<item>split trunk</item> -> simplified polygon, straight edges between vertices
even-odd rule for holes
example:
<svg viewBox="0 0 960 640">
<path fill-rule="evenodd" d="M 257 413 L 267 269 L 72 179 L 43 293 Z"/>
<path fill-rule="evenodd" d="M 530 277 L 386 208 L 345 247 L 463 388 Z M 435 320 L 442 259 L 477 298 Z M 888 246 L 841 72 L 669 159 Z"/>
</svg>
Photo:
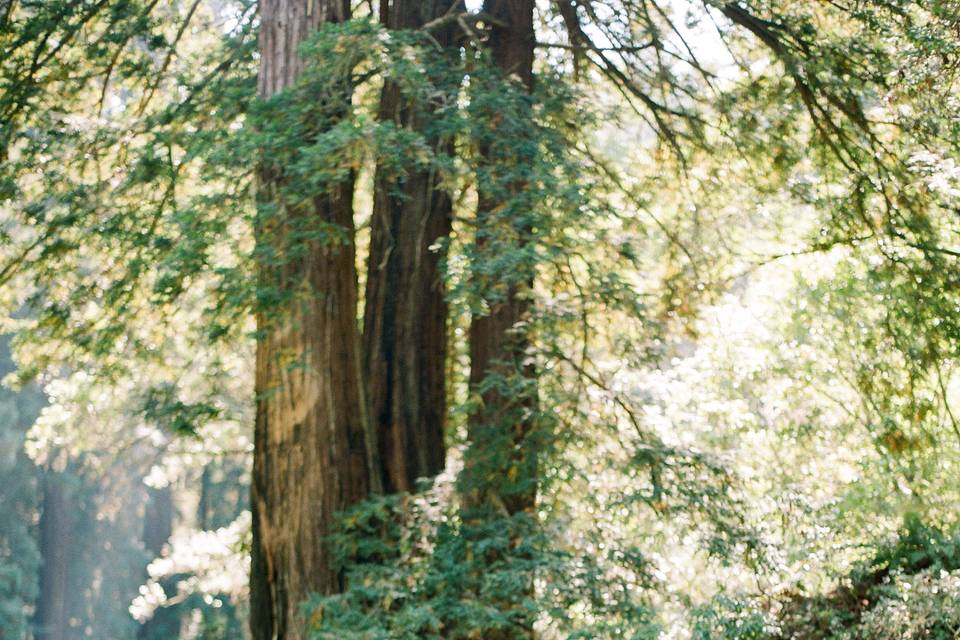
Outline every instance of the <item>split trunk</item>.
<svg viewBox="0 0 960 640">
<path fill-rule="evenodd" d="M 364 314 L 364 363 L 370 397 L 371 417 L 377 430 L 384 488 L 389 492 L 414 491 L 416 479 L 434 476 L 442 470 L 445 461 L 444 424 L 446 409 L 446 387 L 447 309 L 441 272 L 442 246 L 451 231 L 452 204 L 448 193 L 441 188 L 441 177 L 435 168 L 408 166 L 396 171 L 381 163 L 376 172 Z M 379 106 L 379 119 L 422 134 L 425 143 L 437 154 L 451 154 L 453 143 L 430 130 L 432 110 L 440 104 L 419 104 L 416 99 L 404 95 L 396 82 L 386 81 Z M 381 5 L 381 22 L 390 29 L 415 29 L 454 10 L 461 10 L 459 0 L 395 0 Z M 432 34 L 437 44 L 447 50 L 456 43 L 455 25 Z M 443 86 L 445 96 L 455 100 L 456 88 Z M 440 82 L 454 82 L 449 78 L 440 78 Z"/>
</svg>

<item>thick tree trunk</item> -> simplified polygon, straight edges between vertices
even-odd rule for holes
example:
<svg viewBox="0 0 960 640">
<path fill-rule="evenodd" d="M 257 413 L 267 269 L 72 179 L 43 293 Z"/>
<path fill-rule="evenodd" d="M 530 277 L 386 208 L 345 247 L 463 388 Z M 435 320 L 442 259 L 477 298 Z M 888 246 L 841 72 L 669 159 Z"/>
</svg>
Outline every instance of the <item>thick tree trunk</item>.
<svg viewBox="0 0 960 640">
<path fill-rule="evenodd" d="M 445 374 L 448 312 L 440 269 L 441 254 L 429 248 L 450 234 L 452 204 L 448 194 L 440 188 L 440 176 L 434 171 L 414 169 L 400 176 L 383 166 L 377 166 L 364 313 L 364 366 L 370 397 L 371 416 L 377 432 L 384 487 L 389 492 L 414 490 L 416 478 L 434 476 L 442 470 L 445 461 L 444 424 L 446 409 L 446 387 Z M 450 142 L 426 132 L 431 105 L 416 105 L 403 96 L 395 83 L 387 82 L 382 92 L 379 119 L 426 134 L 426 143 L 439 152 L 450 152 Z M 390 29 L 414 29 L 452 10 L 451 0 L 395 0 L 381 6 L 381 21 Z M 451 28 L 433 34 L 438 44 L 447 48 L 455 43 L 455 30 Z"/>
<path fill-rule="evenodd" d="M 484 0 L 484 11 L 498 22 L 492 25 L 488 44 L 494 63 L 507 76 L 516 76 L 528 91 L 532 90 L 534 81 L 533 66 L 536 39 L 534 28 L 534 0 Z"/>
<path fill-rule="evenodd" d="M 43 503 L 39 526 L 40 550 L 42 561 L 39 582 L 39 598 L 35 616 L 35 637 L 39 640 L 66 640 L 68 632 L 71 550 L 75 541 L 71 539 L 73 532 L 73 514 L 71 502 L 70 479 L 64 474 L 49 470 L 43 476 Z"/>
<path fill-rule="evenodd" d="M 333 565 L 324 538 L 329 532 L 334 514 L 366 498 L 372 487 L 368 458 L 366 408 L 360 369 L 360 339 L 357 323 L 357 286 L 353 240 L 352 179 L 335 185 L 306 205 L 289 206 L 277 196 L 284 182 L 283 169 L 261 163 L 258 197 L 279 209 L 279 218 L 268 232 L 258 228 L 258 243 L 268 243 L 280 262 L 259 264 L 259 283 L 263 289 L 296 294 L 284 309 L 259 310 L 255 384 L 257 396 L 252 501 L 254 538 L 251 577 L 251 629 L 254 640 L 302 639 L 305 625 L 298 615 L 299 605 L 312 593 L 331 593 L 342 589 L 342 577 Z M 340 22 L 350 15 L 347 0 L 264 0 L 261 4 L 259 91 L 266 98 L 292 85 L 304 67 L 297 46 L 323 22 Z M 347 231 L 349 241 L 335 245 L 316 240 L 300 240 L 296 252 L 288 251 L 296 240 L 282 237 L 285 229 L 333 224 Z"/>
<path fill-rule="evenodd" d="M 469 490 L 480 494 L 471 500 L 481 503 L 494 497 L 510 514 L 533 509 L 536 496 L 536 456 L 525 444 L 530 429 L 529 414 L 535 395 L 533 384 L 527 384 L 515 394 L 505 394 L 494 388 L 483 391 L 481 407 L 471 415 L 469 430 L 471 444 L 466 461 Z M 505 294 L 490 300 L 489 313 L 472 318 L 469 340 L 471 362 L 470 385 L 476 389 L 490 376 L 499 376 L 514 383 L 533 380 L 535 373 L 525 361 L 528 340 L 524 326 L 530 310 L 528 294 L 533 276 L 532 272 L 526 274 L 508 273 L 483 275 L 489 285 L 508 283 Z M 488 45 L 494 63 L 506 78 L 518 79 L 528 92 L 533 88 L 534 32 L 534 0 L 485 0 L 484 11 L 494 17 Z M 512 225 L 506 235 L 514 238 L 514 250 L 522 250 L 525 237 L 530 234 L 524 223 L 505 219 L 496 212 L 516 206 L 504 201 L 524 189 L 524 184 L 507 184 L 494 189 L 479 188 L 477 231 L 478 251 L 484 260 L 491 258 L 485 235 L 495 225 Z M 514 156 L 513 141 L 500 141 L 495 145 L 481 145 L 481 154 L 493 173 L 510 171 L 526 162 L 518 150 Z M 495 113 L 490 122 L 497 123 Z"/>
<path fill-rule="evenodd" d="M 503 83 L 518 81 L 527 92 L 533 88 L 534 30 L 534 0 L 486 0 L 484 10 L 493 17 L 488 45 L 493 62 L 502 76 L 480 90 L 492 92 L 478 101 L 482 126 L 489 128 L 478 132 L 482 168 L 478 175 L 478 203 L 476 233 L 477 261 L 473 275 L 488 305 L 486 313 L 472 317 L 469 340 L 471 362 L 470 387 L 482 400 L 470 415 L 468 426 L 469 443 L 460 480 L 463 497 L 464 531 L 470 545 L 474 535 L 487 536 L 493 519 L 513 541 L 508 550 L 489 550 L 479 562 L 480 583 L 487 568 L 518 560 L 526 564 L 532 560 L 521 541 L 534 527 L 538 477 L 537 450 L 531 417 L 536 401 L 536 376 L 532 365 L 527 362 L 530 292 L 533 286 L 534 264 L 522 257 L 517 262 L 502 260 L 502 251 L 522 256 L 532 232 L 524 191 L 529 187 L 523 173 L 537 147 L 524 137 L 530 129 L 524 125 L 532 115 L 528 104 L 511 98 L 501 102 L 493 98 Z M 491 603 L 511 623 L 484 631 L 486 640 L 527 640 L 534 637 L 533 621 L 524 603 L 534 594 L 533 572 L 527 572 L 518 586 Z"/>
</svg>

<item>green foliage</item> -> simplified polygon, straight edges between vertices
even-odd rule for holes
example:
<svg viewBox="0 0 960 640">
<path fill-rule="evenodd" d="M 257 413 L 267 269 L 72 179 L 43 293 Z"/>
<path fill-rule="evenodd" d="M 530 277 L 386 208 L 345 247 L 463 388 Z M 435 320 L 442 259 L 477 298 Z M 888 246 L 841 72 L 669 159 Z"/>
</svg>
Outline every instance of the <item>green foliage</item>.
<svg viewBox="0 0 960 640">
<path fill-rule="evenodd" d="M 533 626 L 560 638 L 655 638 L 660 630 L 646 601 L 622 585 L 605 559 L 559 551 L 543 528 L 526 515 L 485 517 L 471 522 L 462 520 L 448 477 L 431 490 L 415 496 L 393 496 L 371 501 L 344 515 L 340 529 L 330 542 L 345 567 L 349 588 L 344 594 L 313 599 L 304 608 L 312 629 L 311 637 L 319 640 L 339 637 L 355 639 L 523 637 Z"/>
<path fill-rule="evenodd" d="M 148 389 L 144 394 L 142 413 L 144 419 L 174 434 L 181 435 L 197 435 L 197 424 L 219 416 L 219 411 L 217 407 L 205 402 L 191 404 L 185 403 L 178 398 L 177 389 L 173 384 L 164 384 L 158 387 Z"/>
<path fill-rule="evenodd" d="M 253 95 L 251 9 L 243 2 L 233 5 L 239 18 L 237 29 L 197 51 L 197 43 L 213 36 L 209 28 L 194 33 L 194 44 L 167 40 L 166 23 L 191 18 L 178 3 L 140 3 L 124 1 L 101 3 L 70 2 L 17 7 L 18 18 L 5 26 L 31 32 L 21 37 L 49 59 L 32 80 L 42 82 L 35 99 L 43 99 L 43 108 L 21 109 L 3 125 L 10 138 L 10 159 L 3 166 L 4 181 L 14 187 L 5 201 L 3 281 L 16 296 L 3 302 L 14 309 L 25 303 L 32 308 L 31 341 L 48 347 L 34 350 L 21 375 L 29 379 L 69 353 L 74 367 L 95 361 L 99 376 L 108 377 L 121 369 L 124 358 L 110 360 L 120 352 L 128 359 L 149 358 L 151 339 L 126 323 L 130 318 L 151 316 L 198 285 L 198 274 L 222 269 L 223 247 L 238 241 L 237 225 L 229 222 L 245 195 L 244 181 L 223 151 L 225 142 L 239 125 Z M 75 24 L 49 14 L 75 10 L 84 17 Z M 10 82 L 27 81 L 15 72 L 9 69 Z M 232 188 L 217 190 L 226 175 Z M 60 43 L 49 51 L 43 51 L 51 39 Z M 157 51 L 139 45 L 144 42 L 155 43 Z"/>
<path fill-rule="evenodd" d="M 694 637 L 704 640 L 737 638 L 768 640 L 882 640 L 931 638 L 941 640 L 954 638 L 960 626 L 960 612 L 957 608 L 958 580 L 956 574 L 960 564 L 960 537 L 923 524 L 916 516 L 909 516 L 900 535 L 895 540 L 879 543 L 873 556 L 854 567 L 830 594 L 805 596 L 788 590 L 775 598 L 736 599 L 721 595 L 694 612 Z"/>
<path fill-rule="evenodd" d="M 713 598 L 708 605 L 704 605 L 690 612 L 693 618 L 692 635 L 693 640 L 764 640 L 771 637 L 774 629 L 763 613 L 756 610 L 747 603 L 721 594 Z"/>
<path fill-rule="evenodd" d="M 960 629 L 960 608 L 957 601 L 960 596 L 960 582 L 956 572 L 926 570 L 915 575 L 896 575 L 890 585 L 881 591 L 876 605 L 862 616 L 858 637 L 871 640 L 949 640 L 956 637 Z"/>
<path fill-rule="evenodd" d="M 543 67 L 532 93 L 495 71 L 469 37 L 454 51 L 438 51 L 428 33 L 386 31 L 365 19 L 325 28 L 302 49 L 308 68 L 296 85 L 266 101 L 255 99 L 255 3 L 225 2 L 236 21 L 227 29 L 202 2 L 203 22 L 188 23 L 190 2 L 22 2 L 0 16 L 3 90 L 0 96 L 0 279 L 6 311 L 31 309 L 18 324 L 22 380 L 51 375 L 51 404 L 28 440 L 38 458 L 56 446 L 98 469 L 110 468 L 115 450 L 148 438 L 136 452 L 169 476 L 213 456 L 249 453 L 251 315 L 278 313 L 312 291 L 275 287 L 255 277 L 255 263 L 286 270 L 317 246 L 363 245 L 354 227 L 296 213 L 376 165 L 400 187 L 407 171 L 432 171 L 457 203 L 455 233 L 443 241 L 455 345 L 462 355 L 465 325 L 516 293 L 529 307 L 523 353 L 468 391 L 463 358 L 454 360 L 452 441 L 481 413 L 484 392 L 511 399 L 485 426 L 532 425 L 525 455 L 506 429 L 480 429 L 458 490 L 539 496 L 536 513 L 508 518 L 497 512 L 470 518 L 454 496 L 452 477 L 419 496 L 377 499 L 346 515 L 335 544 L 351 588 L 307 605 L 316 638 L 512 637 L 533 626 L 550 638 L 654 637 L 678 607 L 709 600 L 719 584 L 818 579 L 858 558 L 856 548 L 912 508 L 936 525 L 955 521 L 957 432 L 955 352 L 960 338 L 957 255 L 958 143 L 956 14 L 951 2 L 707 2 L 684 15 L 665 4 L 621 2 L 570 5 L 585 28 L 559 35 L 545 13 Z M 763 638 L 776 632 L 875 638 L 947 633 L 956 620 L 953 539 L 912 522 L 899 542 L 853 570 L 834 593 L 785 599 L 778 611 L 722 596 L 699 610 L 691 628 L 697 638 Z M 14 522 L 0 532 L 2 554 L 23 561 L 1 575 L 0 628 L 23 628 L 24 604 L 33 597 L 30 521 L 35 498 L 26 460 L 16 457 Z M 377 91 L 389 81 L 425 127 L 402 128 L 377 118 Z M 697 26 L 716 22 L 725 53 L 705 53 L 685 40 Z M 254 195 L 258 174 L 274 179 L 275 193 Z M 777 291 L 765 305 L 752 298 L 763 287 Z"/>
</svg>

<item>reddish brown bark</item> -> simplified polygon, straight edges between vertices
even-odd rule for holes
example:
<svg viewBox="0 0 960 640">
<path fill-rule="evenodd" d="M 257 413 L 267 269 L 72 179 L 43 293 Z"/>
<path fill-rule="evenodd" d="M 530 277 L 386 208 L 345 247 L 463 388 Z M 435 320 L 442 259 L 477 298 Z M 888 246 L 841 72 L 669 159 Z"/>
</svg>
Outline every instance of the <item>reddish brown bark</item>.
<svg viewBox="0 0 960 640">
<path fill-rule="evenodd" d="M 491 27 L 488 46 L 495 65 L 507 76 L 516 76 L 528 91 L 532 90 L 534 81 L 533 68 L 535 47 L 534 14 L 535 1 L 531 0 L 484 0 L 484 12 L 495 19 Z"/>
<path fill-rule="evenodd" d="M 332 186 L 306 204 L 286 205 L 279 195 L 286 184 L 282 167 L 274 167 L 267 158 L 261 161 L 258 199 L 277 208 L 269 228 L 258 228 L 258 242 L 267 244 L 280 258 L 258 264 L 260 288 L 295 295 L 279 309 L 259 310 L 255 384 L 257 396 L 252 501 L 254 538 L 251 577 L 251 628 L 254 640 L 304 639 L 306 626 L 299 616 L 299 606 L 312 593 L 332 593 L 342 589 L 342 577 L 334 567 L 325 540 L 335 514 L 366 498 L 372 488 L 367 416 L 361 375 L 360 338 L 356 320 L 357 284 L 353 238 L 352 178 Z M 297 48 L 321 23 L 343 21 L 350 14 L 347 0 L 264 0 L 261 4 L 259 91 L 262 97 L 269 97 L 293 84 L 305 66 Z M 332 224 L 346 231 L 348 242 L 332 244 L 317 240 L 296 241 L 283 235 L 290 229 L 314 228 Z"/>
<path fill-rule="evenodd" d="M 529 295 L 533 285 L 534 265 L 525 260 L 498 269 L 499 252 L 508 251 L 521 255 L 532 234 L 522 192 L 528 187 L 521 173 L 530 163 L 531 141 L 515 139 L 525 134 L 523 124 L 533 114 L 522 101 L 505 100 L 519 111 L 503 113 L 495 100 L 490 112 L 480 114 L 480 122 L 491 130 L 479 133 L 480 163 L 476 233 L 477 260 L 473 275 L 487 303 L 486 313 L 472 317 L 469 336 L 471 388 L 482 400 L 471 414 L 468 425 L 469 444 L 460 481 L 463 494 L 465 533 L 468 539 L 475 533 L 485 535 L 491 517 L 518 516 L 501 522 L 513 542 L 510 551 L 489 550 L 483 559 L 492 566 L 515 560 L 531 561 L 520 542 L 534 522 L 537 491 L 537 454 L 531 417 L 536 400 L 535 370 L 527 361 L 531 304 Z M 488 42 L 491 57 L 500 75 L 485 91 L 516 90 L 504 85 L 518 81 L 527 92 L 533 89 L 534 31 L 534 0 L 485 0 L 484 11 L 493 17 Z M 484 630 L 487 640 L 528 640 L 534 637 L 533 620 L 525 605 L 534 592 L 533 574 L 527 574 L 521 588 L 491 602 L 511 624 Z M 509 117 L 512 123 L 514 135 L 504 135 L 501 123 Z"/>
<path fill-rule="evenodd" d="M 416 479 L 436 475 L 445 466 L 444 427 L 446 408 L 446 385 L 445 374 L 448 312 L 440 269 L 441 253 L 430 248 L 450 235 L 452 202 L 440 185 L 440 177 L 435 170 L 411 168 L 402 174 L 380 165 L 376 172 L 364 316 L 364 366 L 370 397 L 371 416 L 377 432 L 384 488 L 389 491 L 413 491 Z M 431 105 L 417 104 L 403 95 L 396 83 L 387 82 L 382 92 L 379 113 L 380 119 L 425 134 L 427 145 L 439 152 L 450 152 L 450 143 L 426 132 Z M 451 0 L 397 0 L 381 5 L 381 20 L 390 29 L 415 29 L 451 10 Z M 455 31 L 451 28 L 432 34 L 442 48 L 454 45 Z"/>
<path fill-rule="evenodd" d="M 524 442 L 530 430 L 529 413 L 535 395 L 529 385 L 517 398 L 493 389 L 483 391 L 481 407 L 471 415 L 470 426 L 471 446 L 466 459 L 469 489 L 482 493 L 496 493 L 498 500 L 510 514 L 533 509 L 536 497 L 536 459 Z M 524 324 L 530 312 L 528 293 L 532 285 L 532 272 L 526 274 L 508 273 L 483 275 L 489 286 L 509 283 L 503 296 L 490 299 L 489 313 L 472 318 L 469 337 L 471 362 L 470 387 L 477 388 L 491 375 L 511 379 L 532 379 L 535 374 L 525 360 L 528 338 Z M 484 11 L 493 17 L 488 45 L 493 62 L 506 79 L 518 79 L 527 92 L 533 89 L 534 33 L 534 0 L 485 0 Z M 478 250 L 482 260 L 490 257 L 484 234 L 492 225 L 512 225 L 506 235 L 513 236 L 519 250 L 529 233 L 520 222 L 504 219 L 495 213 L 508 207 L 505 201 L 523 189 L 524 184 L 507 184 L 505 190 L 479 188 L 477 231 Z M 511 146 L 500 141 L 497 145 L 481 146 L 482 160 L 496 171 L 497 165 L 509 168 L 524 164 L 524 158 L 511 156 Z M 490 121 L 496 123 L 496 113 Z"/>
</svg>

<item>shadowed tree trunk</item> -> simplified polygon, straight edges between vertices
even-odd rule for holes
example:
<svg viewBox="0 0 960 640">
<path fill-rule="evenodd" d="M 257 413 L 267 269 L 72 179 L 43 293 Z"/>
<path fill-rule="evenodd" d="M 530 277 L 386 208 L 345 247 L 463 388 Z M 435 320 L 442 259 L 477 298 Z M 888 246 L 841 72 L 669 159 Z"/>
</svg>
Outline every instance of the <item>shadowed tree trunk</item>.
<svg viewBox="0 0 960 640">
<path fill-rule="evenodd" d="M 440 270 L 441 253 L 429 248 L 450 234 L 452 201 L 440 185 L 441 177 L 435 171 L 413 167 L 402 174 L 380 165 L 376 172 L 364 316 L 364 367 L 370 395 L 371 416 L 377 432 L 384 487 L 389 491 L 413 491 L 416 478 L 434 476 L 442 470 L 445 461 L 444 430 L 446 387 L 445 374 L 448 312 Z M 448 154 L 452 143 L 428 131 L 431 105 L 418 104 L 402 94 L 397 84 L 389 81 L 384 85 L 379 110 L 380 119 L 424 134 L 429 147 Z M 395 0 L 381 4 L 381 22 L 390 29 L 414 29 L 453 10 L 461 10 L 461 2 L 448 0 Z M 456 24 L 432 34 L 439 45 L 445 48 L 455 44 Z M 452 97 L 457 87 L 450 87 Z"/>
<path fill-rule="evenodd" d="M 39 526 L 39 542 L 42 564 L 39 580 L 39 597 L 35 617 L 35 637 L 39 640 L 66 640 L 69 628 L 68 623 L 70 578 L 72 539 L 74 521 L 71 503 L 70 479 L 68 475 L 48 468 L 43 477 L 43 503 Z"/>
<path fill-rule="evenodd" d="M 143 539 L 146 551 L 154 557 L 160 556 L 172 533 L 173 525 L 174 510 L 172 490 L 169 485 L 158 489 L 148 487 L 147 494 L 147 501 L 145 506 Z"/>
<path fill-rule="evenodd" d="M 490 289 L 503 289 L 500 295 L 488 297 L 488 313 L 472 317 L 469 340 L 471 362 L 470 385 L 476 390 L 492 377 L 504 380 L 513 387 L 510 392 L 491 384 L 481 392 L 482 405 L 471 414 L 469 429 L 471 445 L 465 461 L 470 489 L 481 494 L 473 498 L 480 502 L 494 498 L 510 514 L 531 510 L 536 500 L 536 459 L 524 444 L 530 428 L 529 415 L 535 397 L 534 370 L 524 361 L 528 340 L 524 324 L 530 312 L 528 293 L 533 281 L 532 267 L 512 265 L 513 269 L 527 269 L 529 273 L 486 273 L 479 279 Z M 480 145 L 480 152 L 490 174 L 501 176 L 491 179 L 497 185 L 485 187 L 482 180 L 478 188 L 477 249 L 483 260 L 491 260 L 494 250 L 488 244 L 492 237 L 508 237 L 507 250 L 521 250 L 529 232 L 519 200 L 512 200 L 525 186 L 502 176 L 526 162 L 517 140 L 497 139 L 492 143 Z M 484 11 L 493 17 L 488 46 L 493 62 L 505 78 L 520 82 L 528 92 L 533 88 L 534 32 L 534 0 L 485 0 Z M 496 113 L 487 118 L 492 128 L 499 121 Z"/>
<path fill-rule="evenodd" d="M 200 497 L 197 509 L 198 525 L 199 529 L 204 530 L 211 529 L 211 497 L 210 495 L 212 483 L 211 478 L 210 463 L 204 465 L 200 480 Z"/>
<path fill-rule="evenodd" d="M 143 537 L 144 547 L 151 561 L 160 556 L 172 533 L 174 513 L 173 494 L 170 485 L 160 488 L 149 488 L 147 492 L 147 501 L 145 505 Z M 137 640 L 160 640 L 177 636 L 179 632 L 181 612 L 177 606 L 171 607 L 159 607 L 151 618 L 142 624 L 137 631 Z M 164 585 L 165 590 L 169 586 L 175 591 L 176 585 Z"/>
<path fill-rule="evenodd" d="M 258 224 L 257 243 L 278 259 L 259 261 L 259 290 L 296 295 L 281 309 L 259 309 L 255 385 L 257 395 L 254 463 L 252 483 L 253 543 L 251 578 L 251 629 L 254 640 L 303 639 L 305 626 L 297 610 L 310 593 L 330 593 L 342 590 L 342 577 L 333 566 L 325 540 L 335 513 L 363 500 L 375 486 L 368 457 L 366 407 L 361 376 L 360 339 L 357 323 L 357 286 L 352 212 L 353 178 L 342 181 L 304 203 L 288 204 L 280 195 L 285 185 L 284 170 L 263 157 L 260 161 L 258 197 L 261 204 L 275 208 L 269 230 Z M 305 67 L 297 47 L 323 23 L 347 20 L 350 10 L 348 0 L 263 0 L 261 7 L 259 94 L 266 99 L 292 85 Z M 291 229 L 316 228 L 333 225 L 347 233 L 345 242 L 331 243 L 316 239 L 294 239 Z"/>
<path fill-rule="evenodd" d="M 486 0 L 483 10 L 492 17 L 487 47 L 500 76 L 482 88 L 477 100 L 479 122 L 477 131 L 480 160 L 475 248 L 477 255 L 471 276 L 488 307 L 471 319 L 469 346 L 471 362 L 470 388 L 481 399 L 470 415 L 468 426 L 469 443 L 460 480 L 463 502 L 464 531 L 470 545 L 472 536 L 488 537 L 491 525 L 511 538 L 509 549 L 490 548 L 477 563 L 478 582 L 482 585 L 488 572 L 506 564 L 526 565 L 531 559 L 521 540 L 533 531 L 538 480 L 537 452 L 531 415 L 536 404 L 536 381 L 534 367 L 527 362 L 530 299 L 535 265 L 524 255 L 531 235 L 530 208 L 536 205 L 524 194 L 529 185 L 524 175 L 536 152 L 535 140 L 527 139 L 532 117 L 531 105 L 503 83 L 519 81 L 521 92 L 533 90 L 534 29 L 534 0 Z M 498 608 L 505 622 L 483 631 L 486 640 L 525 640 L 535 637 L 528 602 L 533 593 L 533 575 L 528 570 L 518 584 L 507 590 L 498 589 L 499 599 L 489 603 Z M 517 260 L 502 258 L 509 253 Z"/>
</svg>

